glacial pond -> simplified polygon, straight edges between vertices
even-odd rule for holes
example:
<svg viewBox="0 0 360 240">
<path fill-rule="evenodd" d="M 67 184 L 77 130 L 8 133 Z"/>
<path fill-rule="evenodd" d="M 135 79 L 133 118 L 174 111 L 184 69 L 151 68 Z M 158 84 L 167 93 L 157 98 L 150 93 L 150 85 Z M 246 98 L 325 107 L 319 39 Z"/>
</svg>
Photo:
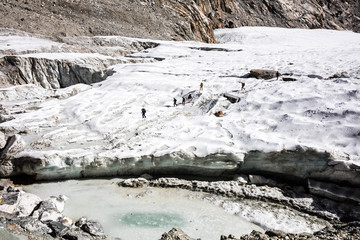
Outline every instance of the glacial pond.
<svg viewBox="0 0 360 240">
<path fill-rule="evenodd" d="M 65 205 L 64 215 L 76 220 L 81 217 L 85 216 L 89 219 L 99 221 L 102 225 L 106 234 L 114 237 L 118 237 L 124 240 L 153 240 L 160 239 L 162 234 L 169 231 L 175 226 L 180 228 L 192 238 L 198 238 L 210 240 L 218 240 L 221 235 L 226 235 L 233 234 L 237 236 L 251 232 L 252 230 L 263 231 L 260 227 L 245 220 L 240 217 L 228 213 L 222 208 L 212 202 L 210 194 L 179 189 L 168 189 L 145 187 L 147 188 L 124 188 L 117 185 L 118 179 L 112 179 L 110 180 L 72 180 L 60 182 L 42 183 L 29 185 L 22 188 L 26 191 L 33 193 L 44 199 L 62 194 L 66 195 L 69 199 Z"/>
</svg>

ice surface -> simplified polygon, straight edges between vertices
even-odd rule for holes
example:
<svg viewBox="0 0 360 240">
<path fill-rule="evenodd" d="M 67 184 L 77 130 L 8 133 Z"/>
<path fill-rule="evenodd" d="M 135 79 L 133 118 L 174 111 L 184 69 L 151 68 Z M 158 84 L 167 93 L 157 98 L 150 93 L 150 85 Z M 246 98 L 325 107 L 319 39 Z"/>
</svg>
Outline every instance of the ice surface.
<svg viewBox="0 0 360 240">
<path fill-rule="evenodd" d="M 5 33 L 1 32 L 3 33 L 0 33 L 0 58 L 1 56 L 1 51 L 11 52 L 16 53 L 36 51 L 48 51 L 52 49 L 53 48 L 59 47 L 63 44 L 46 39 L 36 38 L 37 37 L 9 35 Z"/>
<path fill-rule="evenodd" d="M 239 235 L 252 232 L 252 230 L 263 231 L 260 227 L 244 220 L 243 218 L 226 212 L 220 207 L 208 201 L 203 200 L 208 194 L 177 189 L 141 188 L 124 188 L 118 187 L 115 180 L 89 180 L 79 181 L 72 180 L 63 182 L 35 184 L 24 187 L 24 190 L 36 194 L 44 199 L 48 198 L 53 195 L 65 194 L 70 199 L 66 202 L 64 214 L 76 220 L 81 217 L 85 216 L 90 219 L 98 220 L 104 228 L 106 234 L 126 240 L 150 240 L 159 239 L 164 232 L 168 232 L 173 227 L 178 226 L 191 237 L 212 240 L 219 239 L 219 235 L 227 235 L 232 234 Z"/>
<path fill-rule="evenodd" d="M 360 34 L 345 31 L 290 29 L 255 27 L 245 27 L 237 29 L 218 30 L 214 33 L 221 44 L 207 44 L 191 42 L 177 42 L 155 41 L 160 45 L 129 56 L 139 58 L 160 58 L 165 60 L 146 63 L 129 63 L 112 66 L 116 73 L 106 80 L 67 98 L 43 101 L 33 110 L 16 115 L 14 120 L 1 123 L 0 128 L 28 132 L 22 137 L 27 147 L 16 156 L 27 156 L 45 159 L 47 167 L 98 166 L 108 166 L 117 161 L 134 166 L 145 156 L 150 159 L 181 154 L 195 160 L 213 154 L 223 153 L 241 157 L 250 150 L 275 151 L 294 149 L 299 145 L 331 153 L 334 159 L 360 165 L 360 86 L 360 57 Z M 242 78 L 252 69 L 272 69 L 296 78 L 295 82 L 285 82 L 280 79 L 260 80 L 252 78 Z M 232 104 L 223 97 L 223 92 L 241 97 L 240 103 Z M 191 92 L 194 97 L 193 101 L 181 106 L 181 99 Z M 141 119 L 141 107 L 147 108 L 147 119 Z M 222 110 L 226 116 L 219 118 L 215 117 L 214 112 Z M 346 71 L 345 77 L 328 78 Z M 172 108 L 174 97 L 180 105 Z M 246 83 L 245 90 L 241 91 L 241 81 Z M 204 89 L 199 91 L 201 81 L 205 82 Z M 209 48 L 219 48 L 210 52 Z M 182 164 L 180 160 L 174 164 Z"/>
</svg>

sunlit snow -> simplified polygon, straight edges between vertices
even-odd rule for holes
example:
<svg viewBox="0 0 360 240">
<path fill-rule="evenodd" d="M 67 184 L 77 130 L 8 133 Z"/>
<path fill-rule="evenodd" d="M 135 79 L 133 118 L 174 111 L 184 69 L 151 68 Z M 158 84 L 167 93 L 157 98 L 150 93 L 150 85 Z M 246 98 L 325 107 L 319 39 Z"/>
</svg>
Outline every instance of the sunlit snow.
<svg viewBox="0 0 360 240">
<path fill-rule="evenodd" d="M 240 158 L 249 150 L 274 151 L 293 149 L 297 146 L 309 147 L 317 150 L 330 152 L 334 159 L 359 164 L 360 140 L 360 94 L 359 89 L 360 67 L 360 34 L 345 31 L 290 29 L 255 27 L 245 27 L 240 29 L 220 30 L 215 31 L 219 44 L 206 44 L 194 42 L 155 41 L 160 45 L 123 58 L 134 58 L 155 59 L 147 63 L 129 63 L 112 66 L 116 73 L 103 82 L 94 84 L 89 88 L 80 88 L 80 93 L 65 99 L 50 99 L 38 104 L 36 110 L 28 109 L 25 113 L 16 115 L 16 119 L 0 124 L 5 129 L 28 132 L 22 138 L 26 147 L 18 156 L 30 156 L 46 160 L 48 167 L 82 166 L 86 165 L 107 166 L 115 159 L 136 159 L 130 163 L 136 165 L 136 160 L 143 156 L 156 157 L 174 154 L 183 154 L 190 158 L 207 156 L 218 153 L 232 154 Z M 273 69 L 297 79 L 293 82 L 282 81 L 282 77 L 265 80 L 243 77 L 252 69 Z M 226 92 L 241 98 L 240 103 L 232 104 L 223 96 Z M 182 97 L 187 98 L 190 93 L 194 99 L 182 106 Z M 141 118 L 142 107 L 147 109 L 146 119 Z M 223 111 L 224 117 L 213 116 L 216 111 Z M 342 77 L 328 78 L 337 73 L 343 73 Z M 173 108 L 173 98 L 177 98 L 177 106 Z M 200 91 L 200 82 L 204 82 L 204 89 Z M 241 90 L 241 82 L 245 83 L 245 89 Z"/>
</svg>

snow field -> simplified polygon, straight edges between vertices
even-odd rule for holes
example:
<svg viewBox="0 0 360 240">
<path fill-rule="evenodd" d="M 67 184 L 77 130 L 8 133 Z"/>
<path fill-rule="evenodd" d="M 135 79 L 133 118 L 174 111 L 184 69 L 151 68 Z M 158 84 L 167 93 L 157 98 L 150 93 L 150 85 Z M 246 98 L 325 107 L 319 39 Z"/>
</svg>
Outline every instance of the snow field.
<svg viewBox="0 0 360 240">
<path fill-rule="evenodd" d="M 43 101 L 39 109 L 20 114 L 14 120 L 0 124 L 4 128 L 12 126 L 18 129 L 33 129 L 24 139 L 27 148 L 18 155 L 42 155 L 48 158 L 54 154 L 61 159 L 77 156 L 89 156 L 86 161 L 106 161 L 106 159 L 148 156 L 160 156 L 180 152 L 192 157 L 202 157 L 218 153 L 232 153 L 239 156 L 251 150 L 278 151 L 302 146 L 330 152 L 336 160 L 346 161 L 360 165 L 360 130 L 359 119 L 360 113 L 359 72 L 360 34 L 327 30 L 311 30 L 251 27 L 229 30 L 217 30 L 216 34 L 219 44 L 206 44 L 191 42 L 175 42 L 157 41 L 160 46 L 131 55 L 137 58 L 161 58 L 165 60 L 146 63 L 129 63 L 112 66 L 116 73 L 106 80 L 65 99 Z M 296 82 L 285 82 L 280 79 L 262 80 L 251 78 L 241 78 L 252 69 L 272 69 L 296 78 Z M 240 103 L 232 104 L 223 97 L 222 93 L 228 93 L 241 97 Z M 192 102 L 181 105 L 182 96 L 187 97 L 190 92 L 194 98 Z M 328 79 L 336 73 L 346 72 L 345 77 Z M 141 107 L 147 110 L 147 119 L 141 119 Z M 221 110 L 226 114 L 218 119 L 213 113 Z M 40 144 L 34 149 L 34 142 L 49 143 L 44 147 Z M 246 83 L 245 90 L 240 91 L 242 81 Z M 173 107 L 173 97 L 177 99 L 178 106 Z M 204 90 L 198 91 L 203 80 Z"/>
</svg>

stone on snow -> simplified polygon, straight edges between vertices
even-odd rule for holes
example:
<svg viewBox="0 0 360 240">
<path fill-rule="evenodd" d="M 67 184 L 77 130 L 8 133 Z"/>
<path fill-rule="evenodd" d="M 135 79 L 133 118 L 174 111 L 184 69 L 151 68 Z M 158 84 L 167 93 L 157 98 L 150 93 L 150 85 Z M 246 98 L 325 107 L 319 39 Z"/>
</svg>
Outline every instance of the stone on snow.
<svg viewBox="0 0 360 240">
<path fill-rule="evenodd" d="M 250 72 L 249 77 L 250 78 L 263 79 L 267 80 L 270 79 L 275 78 L 280 75 L 278 71 L 272 70 L 253 69 L 252 69 Z"/>
</svg>

